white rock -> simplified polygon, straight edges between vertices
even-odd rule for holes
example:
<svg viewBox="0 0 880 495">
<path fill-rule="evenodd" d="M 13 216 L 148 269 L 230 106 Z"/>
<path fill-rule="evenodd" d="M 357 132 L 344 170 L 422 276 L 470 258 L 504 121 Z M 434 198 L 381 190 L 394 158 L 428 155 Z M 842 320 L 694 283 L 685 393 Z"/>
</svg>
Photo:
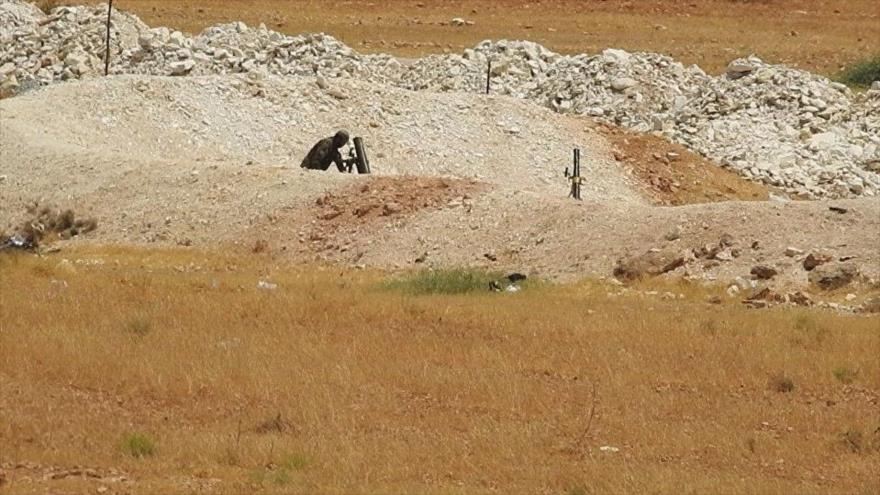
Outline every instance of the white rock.
<svg viewBox="0 0 880 495">
<path fill-rule="evenodd" d="M 790 246 L 785 249 L 785 250 L 784 254 L 788 257 L 792 257 L 799 256 L 805 253 L 804 252 L 804 251 L 795 247 Z"/>
<path fill-rule="evenodd" d="M 824 132 L 826 133 L 815 134 L 809 141 L 809 145 L 812 149 L 817 150 L 826 150 L 834 146 L 838 141 L 838 136 L 831 132 Z"/>
<path fill-rule="evenodd" d="M 611 80 L 611 86 L 613 90 L 618 91 L 623 91 L 638 85 L 638 81 L 634 79 L 627 77 L 619 77 Z"/>
<path fill-rule="evenodd" d="M 169 65 L 171 71 L 171 75 L 176 76 L 185 75 L 192 71 L 195 65 L 194 61 L 190 59 L 186 60 L 174 62 Z"/>
<path fill-rule="evenodd" d="M 605 50 L 601 53 L 606 62 L 620 65 L 628 63 L 631 59 L 631 55 L 627 52 L 623 50 L 610 48 Z"/>
</svg>

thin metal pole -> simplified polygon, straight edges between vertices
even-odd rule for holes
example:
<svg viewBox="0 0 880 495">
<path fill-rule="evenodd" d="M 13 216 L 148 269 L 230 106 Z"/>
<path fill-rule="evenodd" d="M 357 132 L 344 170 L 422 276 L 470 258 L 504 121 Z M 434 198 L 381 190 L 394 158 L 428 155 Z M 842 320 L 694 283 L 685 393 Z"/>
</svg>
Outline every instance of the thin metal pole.
<svg viewBox="0 0 880 495">
<path fill-rule="evenodd" d="M 106 28 L 106 39 L 105 62 L 105 76 L 109 75 L 110 55 L 110 45 L 111 23 L 111 17 L 113 4 L 113 0 L 109 0 L 107 20 Z"/>
<path fill-rule="evenodd" d="M 491 73 L 492 63 L 491 58 L 488 62 L 487 74 L 486 79 L 486 95 L 489 95 L 490 91 L 490 87 Z"/>
</svg>

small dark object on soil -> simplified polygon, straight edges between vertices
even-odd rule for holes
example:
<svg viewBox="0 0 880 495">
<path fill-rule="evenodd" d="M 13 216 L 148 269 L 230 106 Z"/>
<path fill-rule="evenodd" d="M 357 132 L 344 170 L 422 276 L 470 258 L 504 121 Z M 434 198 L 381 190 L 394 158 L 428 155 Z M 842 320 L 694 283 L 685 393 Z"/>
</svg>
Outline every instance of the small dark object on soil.
<svg viewBox="0 0 880 495">
<path fill-rule="evenodd" d="M 846 208 L 835 206 L 830 206 L 829 209 L 831 211 L 840 214 L 844 214 L 850 211 Z"/>
<path fill-rule="evenodd" d="M 262 422 L 254 428 L 254 432 L 262 434 L 273 433 L 284 433 L 292 430 L 292 425 L 283 419 L 281 413 L 278 413 L 276 417 Z"/>
<path fill-rule="evenodd" d="M 763 265 L 757 265 L 752 268 L 750 274 L 755 278 L 759 280 L 767 280 L 771 279 L 779 273 L 774 268 Z"/>
<path fill-rule="evenodd" d="M 785 393 L 793 391 L 795 387 L 792 379 L 784 374 L 779 373 L 772 376 L 769 381 L 769 385 L 771 389 L 777 392 Z"/>
<path fill-rule="evenodd" d="M 77 220 L 72 210 L 57 211 L 45 206 L 40 208 L 38 204 L 33 204 L 28 209 L 28 213 L 34 217 L 22 223 L 11 236 L 0 235 L 0 250 L 13 249 L 33 251 L 40 247 L 41 243 L 52 233 L 62 239 L 66 239 L 93 231 L 97 228 L 97 221 L 91 218 Z"/>
<path fill-rule="evenodd" d="M 527 279 L 527 276 L 523 274 L 519 273 L 513 273 L 509 275 L 508 274 L 507 279 L 512 283 L 516 283 Z"/>
</svg>

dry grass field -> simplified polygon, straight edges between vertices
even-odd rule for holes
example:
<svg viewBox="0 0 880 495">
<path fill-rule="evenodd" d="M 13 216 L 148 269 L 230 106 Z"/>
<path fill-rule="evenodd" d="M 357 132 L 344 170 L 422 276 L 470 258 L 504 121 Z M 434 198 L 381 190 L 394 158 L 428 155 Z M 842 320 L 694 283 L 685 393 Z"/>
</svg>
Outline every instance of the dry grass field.
<svg viewBox="0 0 880 495">
<path fill-rule="evenodd" d="M 328 32 L 362 52 L 386 52 L 406 57 L 446 51 L 459 52 L 485 39 L 529 39 L 563 53 L 595 53 L 609 47 L 664 53 L 718 74 L 731 59 L 754 53 L 773 63 L 782 63 L 829 75 L 838 73 L 842 67 L 880 51 L 880 11 L 876 0 L 700 0 L 686 2 L 669 0 L 517 0 L 470 1 L 454 0 L 353 0 L 334 2 L 323 0 L 115 0 L 117 7 L 134 12 L 152 26 L 166 25 L 194 33 L 211 24 L 241 20 L 253 25 L 264 23 L 270 28 L 287 33 Z M 457 27 L 449 25 L 454 16 L 475 22 L 473 26 Z M 102 0 L 43 0 L 56 3 L 106 3 Z"/>
<path fill-rule="evenodd" d="M 595 281 L 565 286 L 536 285 L 516 294 L 418 295 L 384 286 L 389 275 L 324 267 L 287 266 L 265 254 L 68 246 L 54 256 L 6 255 L 0 258 L 0 493 L 562 493 L 877 493 L 880 462 L 880 319 L 803 309 L 748 310 L 736 303 L 706 304 L 707 290 L 686 285 L 656 285 L 627 290 Z M 260 279 L 279 285 L 275 290 L 258 289 Z M 684 299 L 664 300 L 666 290 Z"/>
</svg>

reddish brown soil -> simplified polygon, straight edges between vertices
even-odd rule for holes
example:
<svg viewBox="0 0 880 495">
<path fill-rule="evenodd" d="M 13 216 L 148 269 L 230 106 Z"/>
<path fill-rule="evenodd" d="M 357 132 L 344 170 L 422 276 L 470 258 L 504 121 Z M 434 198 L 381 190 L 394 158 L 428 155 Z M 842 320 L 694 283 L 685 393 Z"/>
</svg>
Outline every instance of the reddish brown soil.
<svg viewBox="0 0 880 495">
<path fill-rule="evenodd" d="M 446 51 L 457 52 L 484 39 L 530 39 L 563 53 L 594 53 L 608 47 L 667 53 L 687 63 L 694 63 L 711 72 L 720 72 L 732 58 L 755 53 L 771 62 L 782 63 L 832 75 L 843 66 L 880 49 L 880 10 L 876 0 L 702 0 L 696 1 L 650 0 L 517 0 L 470 1 L 454 0 L 353 0 L 334 2 L 321 0 L 118 0 L 113 4 L 136 13 L 151 25 L 166 25 L 194 33 L 213 23 L 241 20 L 254 25 L 261 23 L 285 33 L 328 32 L 363 52 L 388 52 L 407 57 Z M 449 24 L 452 17 L 462 17 L 476 24 L 459 28 Z M 104 0 L 65 0 L 61 3 L 104 3 Z"/>
<path fill-rule="evenodd" d="M 378 226 L 396 222 L 403 223 L 408 217 L 423 211 L 440 209 L 453 201 L 468 209 L 471 197 L 486 186 L 477 183 L 458 179 L 414 177 L 372 177 L 365 183 L 347 187 L 320 197 L 311 208 L 294 214 L 295 218 L 271 218 L 268 224 L 256 226 L 256 237 L 262 240 L 253 248 L 257 251 L 272 250 L 272 243 L 263 240 L 290 237 L 289 226 L 291 222 L 305 226 L 298 232 L 299 250 L 306 253 L 319 253 L 331 250 L 347 251 L 349 245 Z"/>
<path fill-rule="evenodd" d="M 748 181 L 735 173 L 722 168 L 707 159 L 661 137 L 649 134 L 638 134 L 610 126 L 598 125 L 596 129 L 614 145 L 614 157 L 637 178 L 644 194 L 656 204 L 667 205 L 676 205 L 734 200 L 766 200 L 770 190 L 764 185 Z"/>
</svg>

